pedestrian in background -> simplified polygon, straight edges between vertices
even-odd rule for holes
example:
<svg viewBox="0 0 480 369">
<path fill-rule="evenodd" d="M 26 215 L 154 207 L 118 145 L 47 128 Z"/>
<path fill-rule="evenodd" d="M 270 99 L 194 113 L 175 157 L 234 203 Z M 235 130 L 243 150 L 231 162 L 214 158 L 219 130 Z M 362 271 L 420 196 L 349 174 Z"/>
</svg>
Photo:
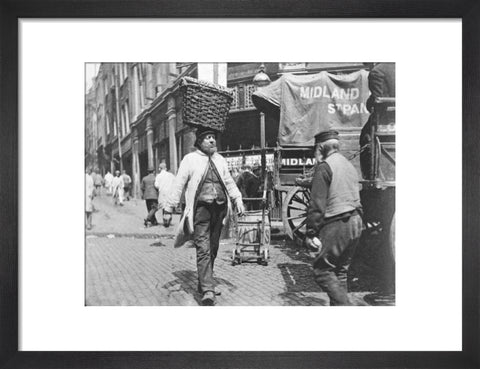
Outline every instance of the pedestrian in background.
<svg viewBox="0 0 480 369">
<path fill-rule="evenodd" d="M 141 194 L 142 198 L 146 201 L 147 212 L 148 212 L 147 216 L 144 220 L 145 227 L 148 227 L 150 225 L 158 225 L 155 214 L 157 210 L 158 204 L 158 191 L 155 186 L 155 178 L 154 171 L 155 171 L 153 167 L 148 167 L 148 174 L 142 178 L 141 187 Z"/>
<path fill-rule="evenodd" d="M 368 81 L 370 92 L 371 93 L 366 103 L 367 109 L 371 114 L 367 122 L 363 127 L 361 132 L 359 141 L 361 150 L 360 157 L 361 172 L 364 179 L 372 179 L 371 176 L 372 176 L 370 163 L 373 153 L 372 153 L 369 145 L 372 140 L 371 133 L 371 127 L 373 123 L 374 115 L 374 110 L 375 100 L 380 97 L 395 97 L 395 63 L 365 63 L 373 65 L 368 77 Z M 378 161 L 379 155 L 377 154 L 374 166 L 378 169 L 379 162 Z M 394 117 L 390 116 L 395 113 L 390 113 L 384 117 L 394 121 Z"/>
<path fill-rule="evenodd" d="M 123 188 L 124 190 L 124 198 L 128 201 L 130 200 L 130 196 L 131 184 L 132 181 L 130 176 L 127 174 L 125 170 L 123 170 L 122 173 L 122 178 L 124 186 Z"/>
<path fill-rule="evenodd" d="M 254 198 L 258 197 L 258 192 L 260 185 L 260 178 L 252 172 L 252 168 L 248 165 L 242 165 L 242 173 L 238 177 L 236 182 L 237 186 L 241 193 L 243 198 Z M 259 202 L 255 201 L 246 202 L 246 210 L 255 210 L 259 209 Z"/>
<path fill-rule="evenodd" d="M 107 190 L 107 194 L 111 195 L 112 193 L 112 186 L 113 176 L 108 169 L 106 175 L 105 173 L 104 182 L 105 187 Z"/>
<path fill-rule="evenodd" d="M 175 178 L 173 174 L 167 171 L 166 164 L 162 162 L 159 166 L 159 173 L 155 179 L 155 187 L 158 191 L 158 206 L 156 210 L 164 209 L 166 205 L 166 201 L 170 194 Z M 171 220 L 171 213 L 165 213 L 162 211 L 163 223 L 165 227 L 169 227 Z"/>
<path fill-rule="evenodd" d="M 90 167 L 86 169 L 85 184 L 85 206 L 86 220 L 86 224 L 87 230 L 91 230 L 92 226 L 93 199 L 95 188 L 93 179 L 91 175 L 92 171 Z"/>
<path fill-rule="evenodd" d="M 197 257 L 198 285 L 198 292 L 202 294 L 202 305 L 215 305 L 215 295 L 220 293 L 215 289 L 215 282 L 213 278 L 214 261 L 217 255 L 222 228 L 225 219 L 229 219 L 231 208 L 230 198 L 235 202 L 238 211 L 243 214 L 244 210 L 241 194 L 230 174 L 226 160 L 218 153 L 216 144 L 217 132 L 207 128 L 198 128 L 196 134 L 195 146 L 197 150 L 186 155 L 181 162 L 172 192 L 167 202 L 167 206 L 163 211 L 171 213 L 178 204 L 185 187 L 186 207 L 179 223 L 175 245 L 181 245 L 193 236 Z"/>
<path fill-rule="evenodd" d="M 315 136 L 316 150 L 321 153 L 323 160 L 316 165 L 312 183 L 311 198 L 307 212 L 307 235 L 304 242 L 310 249 L 318 251 L 313 263 L 315 280 L 328 295 L 330 299 L 330 305 L 352 305 L 348 297 L 347 272 L 360 239 L 363 228 L 361 216 L 362 211 L 359 193 L 359 178 L 356 170 L 350 162 L 339 151 L 339 137 L 337 131 L 327 131 Z"/>
<path fill-rule="evenodd" d="M 115 176 L 112 181 L 112 187 L 114 202 L 116 206 L 118 202 L 121 206 L 125 205 L 123 203 L 123 193 L 124 185 L 122 177 L 120 176 L 120 172 L 121 171 L 117 170 L 115 172 Z"/>
<path fill-rule="evenodd" d="M 262 172 L 261 166 L 257 161 L 253 166 L 252 170 L 253 174 L 255 174 L 259 179 L 261 176 L 261 170 Z"/>
<path fill-rule="evenodd" d="M 237 180 L 240 174 L 239 170 L 235 167 L 231 169 L 230 173 L 235 182 L 237 182 Z"/>
<path fill-rule="evenodd" d="M 96 170 L 92 171 L 92 177 L 94 182 L 95 192 L 95 196 L 101 196 L 101 189 L 103 182 L 102 176 L 100 174 L 98 169 L 94 169 Z"/>
</svg>

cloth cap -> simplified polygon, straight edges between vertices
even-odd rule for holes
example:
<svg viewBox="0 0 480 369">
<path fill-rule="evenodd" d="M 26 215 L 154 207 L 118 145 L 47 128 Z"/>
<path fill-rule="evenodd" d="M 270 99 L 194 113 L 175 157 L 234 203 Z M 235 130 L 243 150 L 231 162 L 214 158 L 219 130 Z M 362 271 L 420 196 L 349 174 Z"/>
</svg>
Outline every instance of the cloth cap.
<svg viewBox="0 0 480 369">
<path fill-rule="evenodd" d="M 153 166 L 149 166 L 147 170 L 149 172 L 154 172 L 155 170 Z"/>
<path fill-rule="evenodd" d="M 210 128 L 198 128 L 196 132 L 196 136 L 197 140 L 199 140 L 203 139 L 206 135 L 211 134 L 215 135 L 216 138 L 218 132 Z"/>
<path fill-rule="evenodd" d="M 326 141 L 332 139 L 339 139 L 339 135 L 338 131 L 332 130 L 328 131 L 322 132 L 316 135 L 315 136 L 315 144 L 318 144 Z"/>
<path fill-rule="evenodd" d="M 194 146 L 199 147 L 203 139 L 206 135 L 211 134 L 215 135 L 215 137 L 217 137 L 218 131 L 214 130 L 215 129 L 208 128 L 204 127 L 206 128 L 198 128 L 195 133 L 196 135 L 196 140 Z"/>
</svg>

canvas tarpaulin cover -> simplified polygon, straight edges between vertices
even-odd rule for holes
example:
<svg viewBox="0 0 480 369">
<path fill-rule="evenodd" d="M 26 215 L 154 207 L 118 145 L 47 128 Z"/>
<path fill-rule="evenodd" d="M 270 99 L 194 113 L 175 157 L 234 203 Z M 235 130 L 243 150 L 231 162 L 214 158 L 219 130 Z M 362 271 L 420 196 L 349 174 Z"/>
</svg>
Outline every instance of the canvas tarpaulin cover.
<svg viewBox="0 0 480 369">
<path fill-rule="evenodd" d="M 348 74 L 336 75 L 324 71 L 317 74 L 303 75 L 286 74 L 266 87 L 260 88 L 253 95 L 253 103 L 261 110 L 267 110 L 269 106 L 278 108 L 280 112 L 280 117 L 278 141 L 281 146 L 311 146 L 314 142 L 314 136 L 318 133 L 332 129 L 338 129 L 356 127 L 362 127 L 368 119 L 369 113 L 366 108 L 366 101 L 369 95 L 368 80 L 368 72 L 363 70 Z"/>
</svg>

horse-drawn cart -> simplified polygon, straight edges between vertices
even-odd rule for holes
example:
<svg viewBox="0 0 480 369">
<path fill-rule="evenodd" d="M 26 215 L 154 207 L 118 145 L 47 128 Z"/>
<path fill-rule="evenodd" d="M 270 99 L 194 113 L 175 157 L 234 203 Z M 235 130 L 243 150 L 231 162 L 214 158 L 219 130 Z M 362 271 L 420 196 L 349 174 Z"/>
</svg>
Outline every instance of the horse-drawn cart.
<svg viewBox="0 0 480 369">
<path fill-rule="evenodd" d="M 309 176 L 311 178 L 316 161 L 313 149 L 314 135 L 329 129 L 336 129 L 340 135 L 340 152 L 350 160 L 359 173 L 361 188 L 360 195 L 364 213 L 363 217 L 366 227 L 364 239 L 377 241 L 394 256 L 395 206 L 395 98 L 380 98 L 375 101 L 373 115 L 366 110 L 366 101 L 369 95 L 368 84 L 368 72 L 362 70 L 348 75 L 333 75 L 324 71 L 317 76 L 294 76 L 284 75 L 278 80 L 254 93 L 252 99 L 257 109 L 276 118 L 278 122 L 278 145 L 273 148 L 229 151 L 221 152 L 230 160 L 245 164 L 262 163 L 267 165 L 261 171 L 268 179 L 264 177 L 260 179 L 262 183 L 267 183 L 266 188 L 267 192 L 266 201 L 269 217 L 273 220 L 282 220 L 286 234 L 297 243 L 302 243 L 306 232 L 306 216 L 310 199 Z M 368 126 L 368 143 L 360 147 L 360 136 L 363 126 Z"/>
<path fill-rule="evenodd" d="M 310 189 L 307 181 L 302 181 L 308 185 L 299 185 L 299 179 L 311 176 L 315 161 L 313 149 L 313 136 L 323 130 L 336 129 L 340 134 L 340 150 L 355 166 L 361 179 L 361 198 L 367 232 L 381 238 L 382 242 L 391 250 L 394 258 L 395 206 L 395 98 L 380 98 L 375 101 L 374 110 L 371 117 L 365 107 L 368 91 L 366 80 L 368 73 L 360 71 L 349 75 L 339 76 L 327 74 L 318 79 L 307 76 L 293 76 L 294 83 L 284 83 L 292 80 L 287 76 L 282 77 L 284 86 L 273 86 L 270 90 L 277 94 L 274 100 L 267 87 L 254 93 L 253 100 L 256 107 L 267 114 L 272 113 L 279 117 L 279 144 L 273 151 L 273 189 L 275 195 L 270 197 L 278 199 L 276 206 L 281 207 L 281 217 L 286 233 L 292 240 L 300 242 L 305 238 L 307 209 L 310 199 Z M 368 119 L 370 141 L 361 148 L 359 144 L 360 132 Z M 370 153 L 367 157 L 369 170 L 362 174 L 360 156 L 365 157 L 365 153 Z M 320 111 L 312 113 L 318 96 L 325 101 L 323 110 L 320 102 Z M 296 115 L 291 112 L 287 102 L 294 105 Z M 346 110 L 349 105 L 351 110 L 359 113 L 347 115 Z M 332 109 L 331 101 L 336 92 L 338 97 L 333 100 L 335 109 Z M 322 79 L 327 79 L 328 83 L 321 84 Z"/>
</svg>

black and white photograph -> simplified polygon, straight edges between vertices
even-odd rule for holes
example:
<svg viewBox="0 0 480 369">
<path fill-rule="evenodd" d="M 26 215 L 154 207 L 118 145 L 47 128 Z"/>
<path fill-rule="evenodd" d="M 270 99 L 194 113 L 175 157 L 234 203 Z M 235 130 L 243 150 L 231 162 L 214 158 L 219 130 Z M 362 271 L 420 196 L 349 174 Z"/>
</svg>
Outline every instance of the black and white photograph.
<svg viewBox="0 0 480 369">
<path fill-rule="evenodd" d="M 122 62 L 85 62 L 85 306 L 396 306 L 395 215 L 395 107 L 395 62 Z"/>
<path fill-rule="evenodd" d="M 402 8 L 380 1 L 378 10 L 352 3 L 354 11 L 339 4 L 287 3 L 270 12 L 271 3 L 206 3 L 190 7 L 162 0 L 158 3 L 72 3 L 53 13 L 51 4 L 40 7 L 25 2 L 25 12 L 8 2 L 4 37 L 2 91 L 3 156 L 8 163 L 3 182 L 5 240 L 0 259 L 2 274 L 0 367 L 13 368 L 170 368 L 423 367 L 474 367 L 477 362 L 478 252 L 475 241 L 478 186 L 477 113 L 479 8 L 449 0 L 436 8 L 426 1 Z M 49 8 L 48 19 L 36 18 Z"/>
</svg>

